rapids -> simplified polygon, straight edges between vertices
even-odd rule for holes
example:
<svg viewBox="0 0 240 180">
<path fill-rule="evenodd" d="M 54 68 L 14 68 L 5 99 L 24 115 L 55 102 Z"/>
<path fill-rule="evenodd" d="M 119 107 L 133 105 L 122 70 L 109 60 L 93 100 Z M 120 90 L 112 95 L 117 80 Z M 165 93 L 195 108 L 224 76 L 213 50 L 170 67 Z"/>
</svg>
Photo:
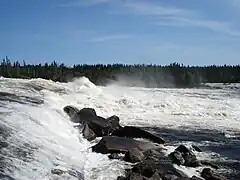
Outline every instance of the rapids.
<svg viewBox="0 0 240 180">
<path fill-rule="evenodd" d="M 120 117 L 120 125 L 137 125 L 159 134 L 171 142 L 166 144 L 166 155 L 172 151 L 181 143 L 186 145 L 195 144 L 203 148 L 205 153 L 197 154 L 200 159 L 210 159 L 223 165 L 221 170 L 232 173 L 238 170 L 240 161 L 240 88 L 239 84 L 230 87 L 222 85 L 215 89 L 177 89 L 173 88 L 155 89 L 110 85 L 106 87 L 96 86 L 86 78 L 82 77 L 71 82 L 63 83 L 40 79 L 33 79 L 29 80 L 0 78 L 0 176 L 7 175 L 17 180 L 74 179 L 99 180 L 112 180 L 123 174 L 125 169 L 129 164 L 116 160 L 109 160 L 107 156 L 91 152 L 89 148 L 97 142 L 91 143 L 84 139 L 77 128 L 69 121 L 68 117 L 63 111 L 63 106 L 72 105 L 79 108 L 88 107 L 95 108 L 98 115 L 105 117 L 115 114 Z M 198 169 L 179 167 L 175 167 L 190 176 L 194 174 L 198 175 Z M 65 173 L 59 176 L 52 173 L 54 169 L 60 169 Z"/>
</svg>

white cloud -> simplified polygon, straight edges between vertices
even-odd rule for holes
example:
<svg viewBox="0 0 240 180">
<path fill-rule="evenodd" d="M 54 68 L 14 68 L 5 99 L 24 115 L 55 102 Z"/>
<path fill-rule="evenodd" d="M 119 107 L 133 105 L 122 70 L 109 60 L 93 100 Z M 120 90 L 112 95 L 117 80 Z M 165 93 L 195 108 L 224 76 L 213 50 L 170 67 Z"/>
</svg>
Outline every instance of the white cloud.
<svg viewBox="0 0 240 180">
<path fill-rule="evenodd" d="M 118 35 L 114 35 L 102 36 L 93 38 L 88 41 L 89 42 L 102 42 L 112 40 L 123 39 L 127 39 L 133 36 L 129 34 L 116 34 Z"/>
<path fill-rule="evenodd" d="M 183 26 L 181 27 L 190 26 L 201 27 L 206 28 L 213 31 L 227 34 L 231 36 L 240 36 L 240 32 L 235 30 L 232 28 L 230 23 L 214 20 L 208 20 L 196 18 L 197 14 L 199 18 L 199 14 L 196 12 L 184 9 L 177 8 L 173 7 L 169 7 L 163 6 L 159 4 L 154 3 L 132 2 L 128 2 L 123 5 L 133 13 L 138 15 L 153 16 L 155 17 L 157 21 L 153 24 L 164 26 Z M 240 2 L 240 0 L 235 0 L 233 1 Z"/>
<path fill-rule="evenodd" d="M 176 8 L 170 7 L 165 7 L 158 4 L 151 3 L 135 2 L 131 2 L 129 1 L 124 4 L 125 7 L 129 9 L 133 12 L 137 14 L 146 15 L 166 16 L 181 16 L 191 14 L 192 12 L 188 10 Z"/>
<path fill-rule="evenodd" d="M 240 36 L 240 31 L 235 30 L 230 23 L 217 20 L 205 19 L 201 18 L 201 14 L 195 11 L 186 9 L 169 6 L 164 6 L 158 3 L 148 1 L 134 0 L 79 0 L 74 1 L 76 2 L 72 2 L 62 5 L 66 7 L 74 6 L 72 7 L 79 6 L 89 6 L 106 3 L 114 2 L 118 2 L 118 8 L 123 7 L 122 11 L 109 11 L 113 14 L 118 15 L 126 13 L 131 13 L 135 15 L 142 16 L 149 16 L 153 18 L 151 21 L 155 21 L 153 24 L 161 26 L 169 26 L 186 27 L 190 26 L 192 27 L 205 28 L 215 32 L 223 33 L 232 36 Z M 228 2 L 240 7 L 240 0 L 227 0 Z M 105 40 L 116 39 L 122 39 L 114 36 L 110 37 L 110 36 Z M 99 41 L 101 41 L 101 37 L 100 39 Z"/>
<path fill-rule="evenodd" d="M 164 19 L 168 21 L 166 22 L 167 21 L 161 22 L 162 21 L 158 22 L 154 23 L 154 24 L 162 26 L 191 26 L 207 28 L 213 31 L 224 33 L 225 33 L 232 36 L 240 36 L 240 32 L 235 30 L 232 28 L 230 23 L 217 21 L 213 20 L 203 20 L 187 18 L 175 17 L 169 17 Z"/>
</svg>

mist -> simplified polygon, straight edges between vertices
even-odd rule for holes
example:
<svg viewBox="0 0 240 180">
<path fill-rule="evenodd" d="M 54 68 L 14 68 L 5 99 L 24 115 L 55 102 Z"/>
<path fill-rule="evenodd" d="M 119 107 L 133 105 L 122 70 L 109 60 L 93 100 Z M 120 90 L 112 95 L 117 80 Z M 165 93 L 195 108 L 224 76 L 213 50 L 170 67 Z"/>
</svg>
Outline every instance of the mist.
<svg viewBox="0 0 240 180">
<path fill-rule="evenodd" d="M 172 88 L 176 87 L 174 78 L 170 73 L 164 72 L 158 72 L 156 78 L 154 78 L 151 74 L 153 73 L 141 72 L 143 73 L 120 74 L 115 75 L 115 80 L 109 80 L 106 86 L 114 86 L 133 87 L 153 88 Z"/>
</svg>

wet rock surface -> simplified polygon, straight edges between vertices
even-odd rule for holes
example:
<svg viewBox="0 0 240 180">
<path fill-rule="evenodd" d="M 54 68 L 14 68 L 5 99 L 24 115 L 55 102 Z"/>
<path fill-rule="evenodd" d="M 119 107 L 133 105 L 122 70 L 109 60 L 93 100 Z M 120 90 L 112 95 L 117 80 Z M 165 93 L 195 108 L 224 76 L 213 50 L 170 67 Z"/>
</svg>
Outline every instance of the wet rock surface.
<svg viewBox="0 0 240 180">
<path fill-rule="evenodd" d="M 174 152 L 170 153 L 169 156 L 170 158 L 171 156 L 172 161 L 178 165 L 184 165 L 190 167 L 195 167 L 200 166 L 200 162 L 198 161 L 197 160 L 196 156 L 185 146 L 183 145 L 181 145 L 177 147 Z"/>
<path fill-rule="evenodd" d="M 139 151 L 143 151 L 151 149 L 156 149 L 160 147 L 150 142 L 146 142 L 137 140 L 120 137 L 114 136 L 104 136 L 100 141 L 100 142 L 92 147 L 93 152 L 96 152 L 104 154 L 111 153 L 125 153 L 135 148 L 139 150 Z"/>
<path fill-rule="evenodd" d="M 164 144 L 165 142 L 162 138 L 149 132 L 142 129 L 138 127 L 130 126 L 126 126 L 121 128 L 117 131 L 114 131 L 112 135 L 122 137 L 139 138 L 143 138 L 148 139 L 153 142 L 161 144 Z"/>
<path fill-rule="evenodd" d="M 206 180 L 227 180 L 227 178 L 213 171 L 212 169 L 208 168 L 204 168 L 202 172 L 201 173 L 201 177 L 202 177 Z"/>
<path fill-rule="evenodd" d="M 119 124 L 120 120 L 118 116 L 114 115 L 107 118 L 102 117 L 97 115 L 96 111 L 92 108 L 84 108 L 80 110 L 73 106 L 68 105 L 63 108 L 63 109 L 65 113 L 69 115 L 71 121 L 75 123 L 79 123 L 83 125 L 87 124 L 90 129 L 96 134 L 96 137 L 111 136 L 115 136 L 127 138 L 144 138 L 156 143 L 163 144 L 165 141 L 160 137 L 140 128 L 141 127 L 127 126 L 123 127 Z"/>
<path fill-rule="evenodd" d="M 144 155 L 141 151 L 136 148 L 132 148 L 134 149 L 129 150 L 125 155 L 124 159 L 125 161 L 133 163 L 140 162 L 143 160 L 144 156 Z"/>
<path fill-rule="evenodd" d="M 85 138 L 89 141 L 91 141 L 95 139 L 96 137 L 96 135 L 92 129 L 91 130 L 87 124 L 85 124 L 83 130 L 82 131 L 84 139 Z"/>
<path fill-rule="evenodd" d="M 189 148 L 182 144 L 181 144 L 173 151 L 167 155 L 162 152 L 163 148 L 162 144 L 169 144 L 178 142 L 177 140 L 183 138 L 179 132 L 179 136 L 171 136 L 171 130 L 168 134 L 168 139 L 164 140 L 161 136 L 165 137 L 164 132 L 163 134 L 151 133 L 149 131 L 139 127 L 129 126 L 121 127 L 119 117 L 115 115 L 105 118 L 98 116 L 95 110 L 90 108 L 84 108 L 76 113 L 73 117 L 80 119 L 79 122 L 84 125 L 83 136 L 90 141 L 98 137 L 103 137 L 96 145 L 92 146 L 92 151 L 97 153 L 108 154 L 109 159 L 116 159 L 132 163 L 133 165 L 131 169 L 126 169 L 125 176 L 119 176 L 117 180 L 133 180 L 137 179 L 150 180 L 201 180 L 224 180 L 230 178 L 218 173 L 219 165 L 211 161 L 202 160 L 198 160 L 195 153 L 203 153 L 205 148 L 201 147 L 201 148 L 194 144 Z M 200 173 L 201 177 L 193 176 L 189 177 L 174 167 L 176 165 L 194 168 L 201 167 L 205 168 Z M 142 138 L 148 140 L 148 141 L 137 140 L 133 138 Z M 205 135 L 201 140 L 208 137 Z M 125 156 L 120 156 L 121 152 Z M 239 174 L 235 174 L 236 178 Z M 192 137 L 197 137 L 197 134 Z"/>
</svg>

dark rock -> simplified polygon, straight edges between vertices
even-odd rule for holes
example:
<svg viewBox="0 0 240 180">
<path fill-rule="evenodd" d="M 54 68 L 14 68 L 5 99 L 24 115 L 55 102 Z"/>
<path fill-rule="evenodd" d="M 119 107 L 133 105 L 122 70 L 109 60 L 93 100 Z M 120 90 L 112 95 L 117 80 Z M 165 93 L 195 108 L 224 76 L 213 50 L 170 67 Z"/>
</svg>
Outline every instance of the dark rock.
<svg viewBox="0 0 240 180">
<path fill-rule="evenodd" d="M 163 138 L 156 136 L 158 135 L 151 134 L 151 133 L 144 130 L 138 127 L 130 126 L 126 126 L 121 128 L 120 129 L 113 132 L 112 135 L 115 136 L 124 137 L 141 138 L 145 138 L 150 140 L 156 143 L 162 144 L 166 142 L 162 139 Z"/>
<path fill-rule="evenodd" d="M 198 146 L 194 145 L 192 145 L 192 147 L 195 151 L 199 152 L 203 152 L 202 151 Z"/>
<path fill-rule="evenodd" d="M 140 141 L 126 138 L 113 136 L 104 136 L 100 141 L 99 143 L 93 146 L 92 147 L 93 152 L 102 153 L 102 154 L 113 153 L 125 153 L 132 149 L 136 148 L 141 151 L 143 151 L 151 149 L 156 149 L 160 147 L 154 144 L 153 143 Z"/>
<path fill-rule="evenodd" d="M 130 150 L 125 154 L 124 160 L 128 162 L 134 163 L 142 161 L 144 157 L 144 154 L 136 148 L 134 148 Z"/>
<path fill-rule="evenodd" d="M 68 116 L 69 116 L 71 121 L 75 123 L 79 123 L 79 119 L 77 115 L 77 114 L 79 111 L 79 109 L 73 106 L 67 105 L 69 106 L 65 106 L 63 109 L 66 114 L 68 114 Z"/>
<path fill-rule="evenodd" d="M 105 118 L 99 116 L 95 116 L 88 119 L 85 119 L 83 123 L 86 124 L 88 124 L 89 128 L 91 128 L 97 136 L 98 137 L 106 136 L 109 135 L 109 131 L 111 128 L 111 124 L 109 123 L 108 122 Z"/>
<path fill-rule="evenodd" d="M 159 149 L 155 149 L 153 150 L 148 150 L 143 152 L 144 156 L 143 160 L 140 162 L 134 165 L 134 166 L 131 170 L 131 172 L 135 172 L 140 173 L 143 177 L 144 180 L 153 180 L 157 179 L 164 180 L 191 180 L 187 176 L 182 173 L 177 171 L 173 166 L 172 162 L 171 161 L 168 157 L 163 155 L 164 154 L 160 152 Z"/>
<path fill-rule="evenodd" d="M 114 115 L 106 119 L 102 117 L 97 115 L 96 111 L 92 108 L 84 108 L 80 110 L 77 108 L 73 106 L 66 106 L 65 108 L 64 106 L 64 111 L 68 114 L 72 122 L 77 123 L 83 124 L 83 125 L 87 124 L 89 128 L 93 130 L 97 137 L 107 136 L 111 135 L 112 136 L 124 137 L 135 138 L 145 138 L 150 140 L 156 143 L 162 144 L 166 142 L 161 138 L 156 135 L 150 133 L 138 127 L 129 126 L 121 127 L 119 123 L 119 121 L 120 121 L 118 116 Z"/>
<path fill-rule="evenodd" d="M 65 173 L 63 170 L 59 169 L 52 169 L 51 172 L 52 174 L 61 175 Z"/>
<path fill-rule="evenodd" d="M 97 137 L 101 137 L 105 135 L 109 135 L 109 131 L 111 128 L 111 124 L 104 118 L 100 116 L 97 116 L 96 111 L 92 108 L 84 108 L 80 110 L 72 106 L 66 106 L 65 108 L 64 106 L 64 111 L 68 114 L 72 122 L 77 123 L 79 123 L 83 125 L 87 124 L 89 128 L 93 130 Z"/>
<path fill-rule="evenodd" d="M 82 123 L 82 121 L 88 120 L 92 118 L 97 116 L 95 109 L 91 108 L 83 108 L 78 112 L 78 116 L 79 116 L 81 122 L 79 123 Z"/>
<path fill-rule="evenodd" d="M 175 152 L 171 152 L 169 155 L 170 158 L 172 158 L 174 164 L 181 165 L 183 165 L 185 163 L 185 159 L 183 157 L 182 153 L 178 151 L 173 151 Z"/>
<path fill-rule="evenodd" d="M 63 108 L 64 112 L 67 113 L 70 118 L 71 121 L 75 123 L 78 123 L 85 124 L 85 121 L 90 120 L 95 117 L 97 116 L 96 111 L 92 108 L 84 108 L 80 110 L 77 108 L 73 106 L 68 105 Z"/>
<path fill-rule="evenodd" d="M 167 178 L 169 178 L 171 174 L 171 177 L 171 178 L 176 177 L 181 178 L 179 177 L 187 179 L 186 178 L 187 176 L 182 173 L 178 172 L 174 167 L 171 160 L 168 156 L 165 156 L 159 149 L 156 149 L 152 150 L 148 150 L 144 152 L 144 154 L 145 156 L 143 161 L 148 160 L 152 161 L 156 164 L 156 168 L 159 175 L 162 179 Z"/>
<path fill-rule="evenodd" d="M 119 129 L 121 127 L 119 123 L 120 121 L 119 117 L 115 115 L 112 116 L 106 119 L 106 120 L 110 123 L 111 127 L 109 131 L 109 135 L 110 134 L 115 130 Z"/>
<path fill-rule="evenodd" d="M 204 168 L 202 172 L 201 173 L 201 177 L 202 177 L 206 180 L 227 180 L 227 178 L 219 174 L 218 174 L 210 169 L 211 168 Z"/>
<path fill-rule="evenodd" d="M 200 166 L 200 162 L 198 162 L 196 157 L 188 148 L 183 145 L 181 145 L 177 147 L 174 152 L 170 153 L 169 156 L 172 159 L 173 163 L 180 165 L 184 165 L 190 167 L 196 167 Z"/>
<path fill-rule="evenodd" d="M 89 126 L 95 133 L 98 137 L 107 136 L 113 134 L 111 133 L 117 130 L 121 127 L 119 123 L 119 117 L 114 115 L 115 116 L 112 116 L 107 119 L 104 118 L 100 116 L 96 116 L 92 115 L 87 118 L 85 116 L 85 119 L 81 119 L 84 121 L 81 123 L 85 123 L 89 125 Z"/>
<path fill-rule="evenodd" d="M 144 177 L 142 178 L 145 180 L 161 180 L 163 179 L 159 176 L 158 172 L 155 172 L 150 178 Z"/>
<path fill-rule="evenodd" d="M 183 145 L 179 145 L 175 150 L 176 151 L 178 151 L 184 154 L 188 153 L 192 153 L 191 152 L 187 147 Z"/>
<path fill-rule="evenodd" d="M 162 148 L 160 149 L 150 149 L 143 152 L 144 155 L 147 156 L 152 157 L 152 156 L 156 157 L 160 157 L 164 154 L 161 152 Z"/>
<path fill-rule="evenodd" d="M 87 124 L 85 124 L 82 132 L 83 133 L 83 137 L 87 139 L 89 141 L 91 141 L 95 139 L 96 137 L 96 135 L 92 129 L 91 130 Z"/>
<path fill-rule="evenodd" d="M 185 161 L 184 165 L 190 167 L 197 167 L 201 165 L 199 161 L 197 161 L 197 159 L 195 155 L 193 154 L 192 154 L 187 153 L 183 155 L 183 157 Z"/>
<path fill-rule="evenodd" d="M 154 173 L 155 173 L 157 169 L 156 165 L 153 161 L 149 160 L 148 160 L 141 162 L 134 166 L 132 170 L 132 172 L 136 172 L 139 173 L 144 176 L 148 178 L 152 177 Z"/>
<path fill-rule="evenodd" d="M 160 151 L 163 149 L 151 149 L 143 152 L 145 161 L 146 159 L 154 161 L 157 164 L 171 163 L 171 161 L 164 155 L 165 154 Z"/>
</svg>

